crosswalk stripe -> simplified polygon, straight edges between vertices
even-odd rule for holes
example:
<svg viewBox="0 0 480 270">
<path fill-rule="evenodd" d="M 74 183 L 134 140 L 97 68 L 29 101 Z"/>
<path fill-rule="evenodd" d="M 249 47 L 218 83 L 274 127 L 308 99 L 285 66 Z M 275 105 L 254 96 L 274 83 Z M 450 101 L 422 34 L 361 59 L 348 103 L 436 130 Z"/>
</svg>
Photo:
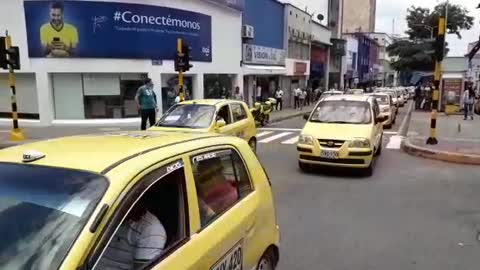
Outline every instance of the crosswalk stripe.
<svg viewBox="0 0 480 270">
<path fill-rule="evenodd" d="M 298 142 L 299 136 L 295 136 L 297 137 L 294 137 L 288 140 L 282 142 L 282 144 L 296 144 Z"/>
<path fill-rule="evenodd" d="M 278 139 L 282 137 L 288 136 L 289 135 L 293 133 L 291 132 L 284 132 L 277 134 L 273 136 L 267 138 L 263 140 L 259 141 L 259 143 L 268 143 Z"/>
<path fill-rule="evenodd" d="M 265 131 L 263 132 L 259 133 L 255 136 L 258 138 L 271 134 L 273 131 Z"/>
<path fill-rule="evenodd" d="M 401 148 L 401 144 L 403 137 L 401 136 L 392 136 L 386 146 L 387 149 L 399 149 Z"/>
</svg>

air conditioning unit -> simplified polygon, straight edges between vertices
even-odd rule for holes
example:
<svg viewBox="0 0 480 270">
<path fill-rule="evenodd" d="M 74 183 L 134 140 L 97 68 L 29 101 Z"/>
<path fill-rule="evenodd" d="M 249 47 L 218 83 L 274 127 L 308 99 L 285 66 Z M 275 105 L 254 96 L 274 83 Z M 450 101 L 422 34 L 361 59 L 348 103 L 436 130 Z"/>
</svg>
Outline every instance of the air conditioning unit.
<svg viewBox="0 0 480 270">
<path fill-rule="evenodd" d="M 254 37 L 254 27 L 250 25 L 243 25 L 242 30 L 242 38 L 246 38 L 253 39 Z"/>
</svg>

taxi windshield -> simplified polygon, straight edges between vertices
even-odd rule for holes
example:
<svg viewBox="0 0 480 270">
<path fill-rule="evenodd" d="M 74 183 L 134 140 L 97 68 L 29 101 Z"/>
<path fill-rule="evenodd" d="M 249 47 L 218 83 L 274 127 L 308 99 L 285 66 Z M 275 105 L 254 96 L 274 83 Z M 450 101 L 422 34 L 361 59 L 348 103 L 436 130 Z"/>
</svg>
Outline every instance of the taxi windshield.
<svg viewBox="0 0 480 270">
<path fill-rule="evenodd" d="M 216 110 L 214 106 L 209 105 L 187 104 L 178 104 L 173 107 L 167 112 L 165 114 L 155 126 L 162 127 L 168 127 L 191 128 L 208 128 L 212 121 Z"/>
<path fill-rule="evenodd" d="M 371 123 L 371 115 L 370 106 L 368 102 L 360 101 L 355 101 L 337 100 L 335 101 L 323 101 L 318 104 L 314 111 L 310 120 L 312 122 L 330 123 L 349 124 L 367 124 Z"/>
<path fill-rule="evenodd" d="M 0 163 L 0 233 L 2 241 L 0 241 L 0 269 L 58 269 L 71 246 L 89 218 L 108 186 L 108 181 L 101 176 L 91 173 L 66 169 L 16 164 Z"/>
</svg>

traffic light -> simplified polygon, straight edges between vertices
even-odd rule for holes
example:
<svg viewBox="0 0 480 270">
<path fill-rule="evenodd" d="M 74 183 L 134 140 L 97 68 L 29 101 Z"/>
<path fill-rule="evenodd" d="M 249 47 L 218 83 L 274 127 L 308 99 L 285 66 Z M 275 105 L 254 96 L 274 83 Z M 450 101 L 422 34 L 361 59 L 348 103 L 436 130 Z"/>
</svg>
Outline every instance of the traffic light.
<svg viewBox="0 0 480 270">
<path fill-rule="evenodd" d="M 192 58 L 190 54 L 191 52 L 191 47 L 183 43 L 182 45 L 183 59 L 184 67 L 184 71 L 187 71 L 189 70 L 194 66 L 190 64 L 190 61 Z"/>
<path fill-rule="evenodd" d="M 19 47 L 15 46 L 11 46 L 8 50 L 6 47 L 6 37 L 0 37 L 0 68 L 5 69 L 9 69 L 10 66 L 12 69 L 19 70 L 20 68 L 20 58 Z"/>
<path fill-rule="evenodd" d="M 175 53 L 174 63 L 175 71 L 178 72 L 183 72 L 184 70 L 184 54 L 182 53 L 176 52 L 178 53 Z"/>
</svg>

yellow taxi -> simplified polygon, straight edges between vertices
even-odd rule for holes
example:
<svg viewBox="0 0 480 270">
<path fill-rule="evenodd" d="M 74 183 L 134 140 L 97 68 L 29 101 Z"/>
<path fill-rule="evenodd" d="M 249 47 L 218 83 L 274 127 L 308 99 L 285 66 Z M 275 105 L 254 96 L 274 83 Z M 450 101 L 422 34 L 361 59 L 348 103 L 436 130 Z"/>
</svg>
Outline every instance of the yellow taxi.
<svg viewBox="0 0 480 270">
<path fill-rule="evenodd" d="M 374 167 L 374 157 L 381 154 L 382 146 L 383 127 L 382 123 L 386 120 L 381 114 L 378 104 L 374 96 L 358 95 L 341 95 L 328 97 L 318 102 L 311 114 L 303 115 L 307 122 L 299 137 L 297 148 L 299 155 L 299 168 L 307 172 L 312 165 L 322 165 L 343 167 L 360 168 L 364 169 L 366 175 L 372 175 Z"/>
<path fill-rule="evenodd" d="M 383 127 L 386 129 L 390 129 L 395 122 L 396 116 L 396 108 L 393 104 L 393 102 L 391 96 L 387 93 L 380 93 L 375 93 L 368 94 L 366 95 L 374 96 L 376 99 L 379 106 L 381 116 L 385 116 L 386 120 L 383 123 Z"/>
<path fill-rule="evenodd" d="M 0 232 L 4 245 L 0 244 L 1 269 L 63 269 L 67 270 L 110 269 L 198 270 L 203 269 L 275 269 L 279 258 L 279 228 L 276 221 L 273 196 L 269 180 L 257 158 L 246 143 L 241 139 L 205 133 L 152 132 L 146 131 L 70 137 L 44 141 L 6 149 L 0 151 Z"/>
<path fill-rule="evenodd" d="M 254 119 L 246 103 L 240 101 L 230 100 L 221 100 L 208 99 L 204 100 L 196 100 L 181 102 L 171 107 L 150 130 L 158 131 L 162 130 L 175 131 L 211 132 L 234 136 L 241 138 L 247 141 L 251 148 L 255 151 L 257 142 L 256 135 L 256 127 Z"/>
</svg>

